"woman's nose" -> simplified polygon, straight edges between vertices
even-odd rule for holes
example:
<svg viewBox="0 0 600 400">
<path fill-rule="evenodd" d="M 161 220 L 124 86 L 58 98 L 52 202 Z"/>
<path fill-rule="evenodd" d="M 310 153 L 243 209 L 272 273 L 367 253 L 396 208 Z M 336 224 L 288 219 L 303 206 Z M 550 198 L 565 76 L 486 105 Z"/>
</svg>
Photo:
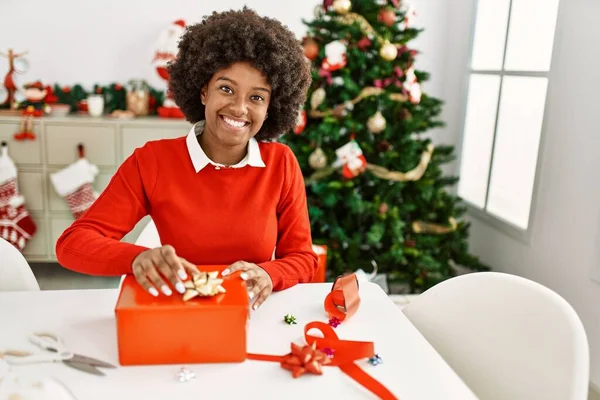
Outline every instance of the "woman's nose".
<svg viewBox="0 0 600 400">
<path fill-rule="evenodd" d="M 232 112 L 236 117 L 240 117 L 246 115 L 247 113 L 247 104 L 244 98 L 240 96 L 234 99 L 230 107 Z"/>
</svg>

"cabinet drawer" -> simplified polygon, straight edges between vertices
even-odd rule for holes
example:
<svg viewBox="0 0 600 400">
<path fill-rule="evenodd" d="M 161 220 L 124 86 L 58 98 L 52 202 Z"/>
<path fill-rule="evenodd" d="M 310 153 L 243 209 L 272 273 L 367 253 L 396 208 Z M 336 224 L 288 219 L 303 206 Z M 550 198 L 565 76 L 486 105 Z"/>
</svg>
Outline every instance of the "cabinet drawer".
<svg viewBox="0 0 600 400">
<path fill-rule="evenodd" d="M 13 135 L 19 130 L 19 122 L 0 122 L 0 141 L 7 141 L 9 154 L 16 164 L 41 164 L 42 162 L 40 133 L 40 126 L 39 122 L 34 122 L 34 131 L 37 135 L 37 139 L 33 141 L 29 140 L 23 141 L 18 141 L 14 140 Z"/>
<path fill-rule="evenodd" d="M 46 125 L 46 131 L 47 163 L 53 165 L 67 165 L 72 163 L 78 159 L 77 147 L 80 143 L 84 145 L 86 158 L 93 164 L 100 166 L 113 166 L 117 163 L 115 151 L 116 145 L 116 134 L 114 126 L 90 126 L 82 125 L 78 126 L 62 125 Z"/>
<path fill-rule="evenodd" d="M 64 231 L 74 222 L 74 218 L 70 217 L 62 217 L 60 218 L 52 218 L 50 222 L 50 231 L 51 249 L 51 253 L 54 258 L 57 256 L 55 250 L 57 241 Z"/>
<path fill-rule="evenodd" d="M 18 171 L 18 184 L 20 193 L 24 196 L 27 209 L 31 212 L 34 211 L 44 211 L 44 181 L 42 172 L 28 172 Z"/>
<path fill-rule="evenodd" d="M 122 141 L 121 162 L 131 155 L 136 148 L 141 147 L 148 141 L 186 136 L 189 132 L 190 126 L 187 127 L 184 125 L 180 127 L 159 128 L 141 127 L 122 127 Z"/>
<path fill-rule="evenodd" d="M 45 219 L 43 215 L 32 213 L 31 215 L 36 225 L 37 229 L 31 240 L 28 242 L 23 250 L 23 254 L 27 257 L 29 256 L 42 257 L 46 257 L 48 253 L 47 238 L 47 227 Z"/>
<path fill-rule="evenodd" d="M 67 204 L 66 200 L 57 193 L 54 187 L 50 178 L 50 174 L 56 171 L 49 171 L 46 181 L 49 188 L 49 211 L 70 211 Z M 95 180 L 93 184 L 94 190 L 99 194 L 104 190 L 112 178 L 113 174 L 101 172 L 97 175 Z"/>
</svg>

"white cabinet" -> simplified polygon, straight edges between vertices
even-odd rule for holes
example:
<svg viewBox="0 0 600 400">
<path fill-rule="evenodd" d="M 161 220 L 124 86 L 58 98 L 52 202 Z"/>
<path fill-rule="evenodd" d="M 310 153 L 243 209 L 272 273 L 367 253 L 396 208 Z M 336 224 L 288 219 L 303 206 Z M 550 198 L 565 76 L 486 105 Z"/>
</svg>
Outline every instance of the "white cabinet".
<svg viewBox="0 0 600 400">
<path fill-rule="evenodd" d="M 77 116 L 62 118 L 44 117 L 36 120 L 34 125 L 35 141 L 17 141 L 12 137 L 19 127 L 20 117 L 10 116 L 0 116 L 0 141 L 7 141 L 10 155 L 17 165 L 19 172 L 18 181 L 19 189 L 25 198 L 27 207 L 37 225 L 37 231 L 32 240 L 28 242 L 22 254 L 31 262 L 56 262 L 55 249 L 56 240 L 73 221 L 65 200 L 55 192 L 50 179 L 51 174 L 76 161 L 78 154 L 77 145 L 84 144 L 86 158 L 100 169 L 93 186 L 99 194 L 108 184 L 121 163 L 137 148 L 149 141 L 186 136 L 192 125 L 185 120 L 170 120 L 153 117 L 130 120 L 117 120 L 109 118 L 94 118 L 87 116 Z M 146 217 L 140 221 L 134 229 L 122 239 L 133 243 L 149 219 Z"/>
</svg>

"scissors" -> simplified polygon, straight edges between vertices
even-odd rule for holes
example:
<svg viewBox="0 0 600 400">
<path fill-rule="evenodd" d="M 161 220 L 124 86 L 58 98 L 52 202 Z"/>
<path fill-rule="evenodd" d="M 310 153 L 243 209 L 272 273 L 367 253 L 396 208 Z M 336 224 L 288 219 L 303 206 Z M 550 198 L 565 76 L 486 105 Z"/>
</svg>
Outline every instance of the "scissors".
<svg viewBox="0 0 600 400">
<path fill-rule="evenodd" d="M 4 359 L 11 364 L 18 365 L 45 362 L 57 362 L 61 361 L 68 366 L 96 375 L 104 376 L 106 374 L 96 367 L 111 368 L 116 368 L 115 366 L 103 361 L 73 353 L 65 347 L 60 337 L 50 333 L 34 333 L 28 338 L 32 343 L 51 353 L 43 353 L 37 354 L 29 352 L 17 351 L 7 351 L 3 353 Z"/>
</svg>

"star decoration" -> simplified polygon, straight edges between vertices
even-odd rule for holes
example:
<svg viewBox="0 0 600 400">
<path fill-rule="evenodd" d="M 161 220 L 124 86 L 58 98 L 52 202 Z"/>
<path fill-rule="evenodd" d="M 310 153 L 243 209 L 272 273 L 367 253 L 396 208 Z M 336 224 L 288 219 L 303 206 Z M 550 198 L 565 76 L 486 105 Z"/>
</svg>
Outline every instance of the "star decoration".
<svg viewBox="0 0 600 400">
<path fill-rule="evenodd" d="M 341 322 L 338 318 L 334 317 L 332 317 L 329 321 L 329 325 L 335 328 L 341 324 Z"/>
<path fill-rule="evenodd" d="M 187 301 L 197 296 L 204 297 L 213 296 L 217 294 L 226 292 L 222 285 L 224 279 L 217 279 L 218 275 L 218 271 L 214 271 L 212 272 L 203 272 L 184 283 L 186 290 L 183 296 L 183 300 Z"/>
<path fill-rule="evenodd" d="M 377 353 L 375 356 L 369 359 L 369 362 L 370 364 L 375 366 L 381 364 L 383 361 L 379 355 Z"/>
<path fill-rule="evenodd" d="M 195 373 L 189 369 L 185 368 L 182 367 L 178 375 L 177 376 L 177 380 L 180 382 L 187 382 L 196 377 Z"/>
<path fill-rule="evenodd" d="M 291 353 L 285 356 L 281 362 L 281 367 L 292 371 L 293 378 L 297 378 L 307 372 L 318 375 L 322 375 L 322 366 L 330 363 L 330 359 L 327 355 L 316 348 L 316 342 L 313 342 L 312 346 L 300 346 L 293 343 L 291 345 Z"/>
<path fill-rule="evenodd" d="M 284 317 L 284 321 L 289 325 L 293 324 L 297 324 L 296 317 L 290 314 L 286 314 Z"/>
</svg>

